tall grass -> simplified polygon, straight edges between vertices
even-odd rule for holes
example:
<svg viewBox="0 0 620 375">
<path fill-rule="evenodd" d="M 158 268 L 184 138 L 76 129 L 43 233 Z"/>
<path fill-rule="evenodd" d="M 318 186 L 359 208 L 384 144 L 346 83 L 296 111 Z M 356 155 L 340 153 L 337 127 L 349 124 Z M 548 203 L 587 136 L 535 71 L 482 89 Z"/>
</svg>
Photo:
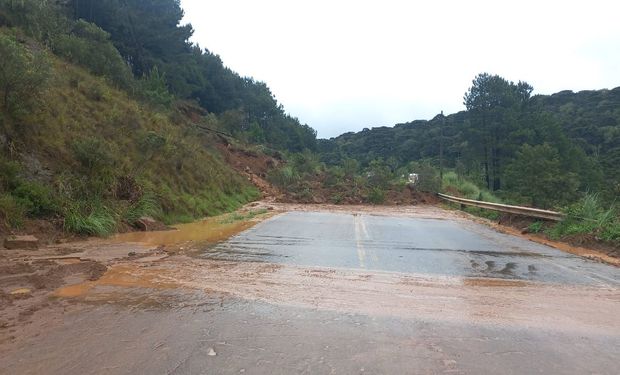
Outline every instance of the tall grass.
<svg viewBox="0 0 620 375">
<path fill-rule="evenodd" d="M 490 192 L 480 188 L 477 185 L 452 171 L 444 173 L 443 180 L 443 191 L 446 192 L 456 191 L 461 197 L 473 200 L 476 200 L 494 203 L 502 203 L 502 200 Z"/>
<path fill-rule="evenodd" d="M 0 222 L 8 227 L 14 228 L 18 228 L 22 226 L 25 218 L 26 212 L 25 208 L 10 194 L 0 194 Z"/>
<path fill-rule="evenodd" d="M 156 217 L 161 215 L 161 208 L 158 203 L 156 198 L 153 194 L 149 193 L 145 193 L 138 201 L 132 204 L 126 208 L 122 215 L 124 221 L 129 224 L 133 225 L 141 218 L 147 216 L 152 217 Z"/>
<path fill-rule="evenodd" d="M 566 210 L 566 218 L 549 230 L 548 234 L 553 238 L 557 239 L 588 234 L 595 236 L 595 238 L 618 245 L 620 245 L 620 215 L 615 207 L 605 208 L 598 194 L 587 194 L 578 202 L 570 206 Z"/>
<path fill-rule="evenodd" d="M 73 202 L 68 206 L 64 215 L 64 229 L 68 231 L 80 234 L 100 236 L 107 236 L 115 232 L 117 227 L 117 220 L 112 210 L 105 206 L 99 202 Z"/>
<path fill-rule="evenodd" d="M 71 232 L 105 236 L 116 230 L 120 221 L 132 224 L 142 216 L 152 216 L 168 223 L 183 222 L 232 211 L 261 196 L 258 190 L 226 164 L 214 147 L 215 141 L 211 135 L 195 132 L 191 120 L 179 112 L 154 108 L 134 100 L 125 92 L 117 89 L 101 77 L 95 77 L 86 70 L 67 63 L 56 57 L 51 56 L 55 83 L 43 93 L 38 107 L 23 117 L 23 136 L 15 140 L 23 154 L 38 160 L 54 174 L 45 184 L 26 180 L 23 166 L 16 162 L 4 161 L 0 155 L 0 222 L 11 227 L 20 226 L 26 218 L 48 218 L 53 216 L 64 219 L 64 229 Z M 152 192 L 136 202 L 130 203 L 116 194 L 118 178 L 131 175 L 139 187 L 134 190 Z M 211 126 L 217 128 L 220 120 L 214 116 L 208 120 L 216 122 Z M 144 146 L 145 134 L 151 137 L 148 147 Z M 0 125 L 0 136 L 5 131 Z"/>
</svg>

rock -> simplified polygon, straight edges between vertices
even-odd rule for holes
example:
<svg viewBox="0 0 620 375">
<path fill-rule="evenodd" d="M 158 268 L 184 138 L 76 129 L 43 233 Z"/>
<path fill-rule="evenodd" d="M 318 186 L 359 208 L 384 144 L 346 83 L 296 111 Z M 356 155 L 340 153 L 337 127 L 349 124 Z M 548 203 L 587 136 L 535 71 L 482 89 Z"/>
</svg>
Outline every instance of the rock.
<svg viewBox="0 0 620 375">
<path fill-rule="evenodd" d="M 150 217 L 145 216 L 138 219 L 134 225 L 136 228 L 142 231 L 155 231 L 167 230 L 171 229 L 164 224 Z"/>
<path fill-rule="evenodd" d="M 10 236 L 5 239 L 4 243 L 4 247 L 9 250 L 20 249 L 37 250 L 39 245 L 39 239 L 34 236 L 30 235 L 26 235 L 22 236 Z"/>
<path fill-rule="evenodd" d="M 142 217 L 136 221 L 135 226 L 137 228 L 140 230 L 144 231 L 148 231 L 154 226 L 156 222 L 153 218 L 149 217 Z"/>
<path fill-rule="evenodd" d="M 10 292 L 11 295 L 18 296 L 30 295 L 32 293 L 31 289 L 27 288 L 18 288 L 20 289 L 16 289 Z"/>
</svg>

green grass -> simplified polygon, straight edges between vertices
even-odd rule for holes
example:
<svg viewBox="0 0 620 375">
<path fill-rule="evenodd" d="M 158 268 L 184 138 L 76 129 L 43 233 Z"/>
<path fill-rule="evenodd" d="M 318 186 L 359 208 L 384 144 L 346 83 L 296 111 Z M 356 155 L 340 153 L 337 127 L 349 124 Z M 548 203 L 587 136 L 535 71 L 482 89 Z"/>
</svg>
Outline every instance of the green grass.
<svg viewBox="0 0 620 375">
<path fill-rule="evenodd" d="M 39 104 L 17 121 L 0 113 L 0 135 L 10 131 L 11 137 L 20 148 L 16 151 L 39 161 L 51 177 L 40 182 L 24 180 L 25 169 L 32 175 L 31 165 L 25 166 L 16 161 L 0 160 L 0 219 L 5 225 L 13 227 L 20 226 L 27 217 L 36 218 L 58 217 L 65 220 L 64 230 L 91 235 L 108 235 L 117 229 L 121 222 L 132 224 L 142 216 L 151 216 L 168 224 L 187 222 L 236 210 L 243 205 L 260 197 L 260 192 L 222 160 L 221 156 L 214 146 L 216 142 L 214 136 L 199 131 L 191 124 L 195 121 L 218 121 L 213 116 L 191 120 L 175 109 L 155 109 L 151 106 L 136 101 L 125 92 L 112 86 L 103 78 L 94 76 L 86 70 L 50 55 L 52 66 L 51 83 L 41 96 Z M 127 176 L 136 181 L 139 192 L 148 192 L 136 201 L 116 197 L 117 184 Z"/>
<path fill-rule="evenodd" d="M 25 219 L 26 214 L 26 210 L 12 195 L 4 193 L 6 194 L 0 194 L 0 221 L 6 226 L 12 228 L 18 228 L 22 226 Z"/>
<path fill-rule="evenodd" d="M 565 210 L 566 218 L 562 221 L 553 227 L 547 232 L 550 237 L 554 239 L 560 239 L 583 235 L 591 235 L 600 240 L 620 246 L 620 215 L 615 207 L 603 207 L 602 202 L 598 194 L 588 194 L 578 202 L 570 206 Z"/>
<path fill-rule="evenodd" d="M 494 203 L 504 203 L 501 199 L 485 189 L 482 189 L 472 182 L 458 175 L 454 171 L 449 171 L 444 174 L 442 187 L 444 192 L 448 193 L 456 191 L 460 197 L 468 199 Z"/>
<path fill-rule="evenodd" d="M 536 221 L 532 223 L 528 226 L 528 228 L 529 232 L 534 233 L 539 233 L 543 230 L 544 226 L 544 223 L 541 221 Z"/>
<path fill-rule="evenodd" d="M 245 214 L 240 213 L 236 213 L 236 212 L 229 215 L 227 215 L 227 217 L 220 221 L 220 224 L 230 224 L 238 221 L 249 220 L 261 215 L 262 215 L 268 212 L 268 210 L 266 209 L 260 209 L 258 210 L 251 210 Z"/>
<path fill-rule="evenodd" d="M 141 217 L 149 216 L 147 217 L 156 217 L 161 216 L 161 208 L 156 198 L 153 194 L 147 193 L 142 196 L 138 201 L 128 206 L 124 211 L 122 215 L 123 221 L 133 226 Z"/>
<path fill-rule="evenodd" d="M 493 203 L 504 203 L 501 199 L 485 189 L 482 189 L 472 182 L 458 175 L 454 171 L 449 171 L 444 174 L 442 187 L 444 192 L 448 194 L 455 194 L 463 198 Z M 499 212 L 475 207 L 466 207 L 464 211 L 473 215 L 486 218 L 492 220 L 498 220 L 501 214 Z"/>
<path fill-rule="evenodd" d="M 385 202 L 385 192 L 382 188 L 375 187 L 370 190 L 368 194 L 368 201 L 372 204 L 381 204 Z"/>
<path fill-rule="evenodd" d="M 80 234 L 99 236 L 108 236 L 116 231 L 117 225 L 117 220 L 112 210 L 100 203 L 80 202 L 75 202 L 67 207 L 64 219 L 64 227 L 67 231 Z"/>
</svg>

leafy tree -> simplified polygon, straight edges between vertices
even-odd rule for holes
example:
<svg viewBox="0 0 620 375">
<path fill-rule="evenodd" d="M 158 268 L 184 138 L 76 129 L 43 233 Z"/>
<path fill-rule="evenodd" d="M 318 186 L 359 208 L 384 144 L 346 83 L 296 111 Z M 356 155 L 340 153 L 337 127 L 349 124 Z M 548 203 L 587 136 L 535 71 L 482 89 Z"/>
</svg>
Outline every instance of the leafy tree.
<svg viewBox="0 0 620 375">
<path fill-rule="evenodd" d="M 505 139 L 512 129 L 517 128 L 520 116 L 530 97 L 533 88 L 523 81 L 515 84 L 496 75 L 491 75 L 487 73 L 482 73 L 475 78 L 470 88 L 464 97 L 464 104 L 469 111 L 470 119 L 470 130 L 467 135 L 470 145 L 476 146 L 479 159 L 482 160 L 487 187 L 491 190 L 497 190 L 501 188 L 501 169 L 508 155 L 504 154 Z"/>
<path fill-rule="evenodd" d="M 138 88 L 139 94 L 143 99 L 152 104 L 164 108 L 169 108 L 172 104 L 174 100 L 174 96 L 170 93 L 166 84 L 165 73 L 160 73 L 158 68 L 154 67 L 150 72 L 142 77 L 138 82 Z"/>
<path fill-rule="evenodd" d="M 19 109 L 29 104 L 44 89 L 47 82 L 50 77 L 50 66 L 49 61 L 43 52 L 34 52 L 26 46 L 19 43 L 14 37 L 4 34 L 0 34 L 0 54 L 3 60 L 0 66 L 0 89 L 2 93 L 2 102 L 3 110 L 8 113 L 13 114 Z"/>
<path fill-rule="evenodd" d="M 67 33 L 71 26 L 70 22 L 65 15 L 61 1 L 21 0 L 0 0 L 0 25 L 4 24 L 11 27 L 19 26 L 25 31 L 27 35 L 36 39 L 48 46 L 52 46 L 58 36 Z"/>
<path fill-rule="evenodd" d="M 393 176 L 390 168 L 381 157 L 376 159 L 371 161 L 367 170 L 368 182 L 371 187 L 382 189 L 386 189 L 388 187 L 389 183 Z"/>
<path fill-rule="evenodd" d="M 133 77 L 127 65 L 114 46 L 109 40 L 110 36 L 107 32 L 100 28 L 96 25 L 82 20 L 78 20 L 73 27 L 71 34 L 63 35 L 58 37 L 54 45 L 54 52 L 72 62 L 86 67 L 94 74 L 107 77 L 115 83 L 121 86 L 128 88 Z"/>
<path fill-rule="evenodd" d="M 573 200 L 578 196 L 577 190 L 579 186 L 579 180 L 576 174 L 563 169 L 558 150 L 546 143 L 541 145 L 531 146 L 527 144 L 523 145 L 517 153 L 516 157 L 507 168 L 506 173 L 507 185 L 510 190 L 530 199 L 531 203 L 537 207 L 549 208 L 555 205 Z"/>
</svg>

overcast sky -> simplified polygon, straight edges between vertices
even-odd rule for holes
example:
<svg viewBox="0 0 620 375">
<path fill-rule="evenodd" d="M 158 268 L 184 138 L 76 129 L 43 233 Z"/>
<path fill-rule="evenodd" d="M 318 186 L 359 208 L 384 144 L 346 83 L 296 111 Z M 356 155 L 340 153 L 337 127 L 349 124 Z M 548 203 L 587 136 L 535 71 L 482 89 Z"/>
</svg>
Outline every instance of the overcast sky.
<svg viewBox="0 0 620 375">
<path fill-rule="evenodd" d="M 366 127 L 392 125 L 417 119 L 430 119 L 442 110 L 447 114 L 463 110 L 462 98 L 476 74 L 483 72 L 498 74 L 512 81 L 524 80 L 533 85 L 536 93 L 548 94 L 567 89 L 575 90 L 610 88 L 620 85 L 620 1 L 552 1 L 548 0 L 492 1 L 470 0 L 466 1 L 326 0 L 299 1 L 289 0 L 181 0 L 188 21 L 195 29 L 193 41 L 221 56 L 225 65 L 242 75 L 266 82 L 287 112 L 316 129 L 320 138 L 327 138 Z"/>
</svg>

